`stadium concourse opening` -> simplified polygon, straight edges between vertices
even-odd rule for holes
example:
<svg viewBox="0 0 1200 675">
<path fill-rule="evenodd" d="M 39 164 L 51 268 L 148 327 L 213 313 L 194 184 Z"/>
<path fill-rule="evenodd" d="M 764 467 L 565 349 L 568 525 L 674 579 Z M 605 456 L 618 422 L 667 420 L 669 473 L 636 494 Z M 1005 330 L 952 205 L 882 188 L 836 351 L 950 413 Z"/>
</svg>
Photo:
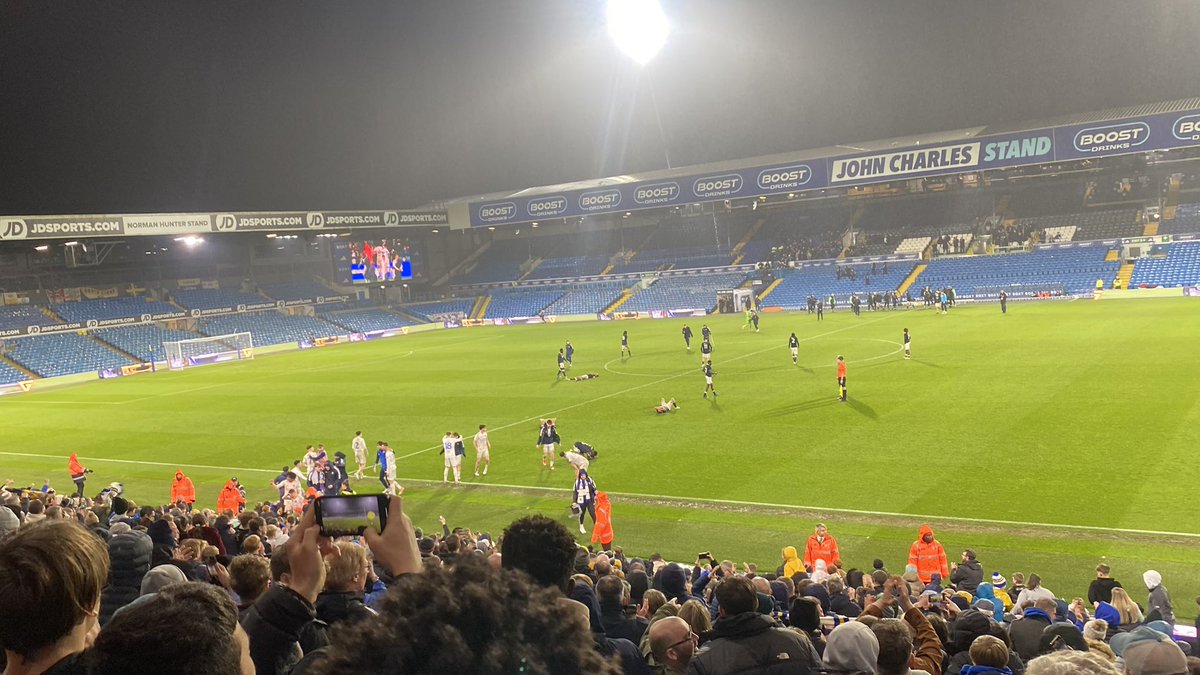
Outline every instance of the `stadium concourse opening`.
<svg viewBox="0 0 1200 675">
<path fill-rule="evenodd" d="M 1195 500 L 1200 399 L 1200 99 L 1192 97 L 1200 5 L 1140 3 L 979 3 L 964 13 L 933 3 L 689 3 L 631 0 L 579 3 L 389 3 L 208 6 L 201 21 L 185 6 L 74 6 L 70 22 L 42 3 L 5 13 L 0 52 L 5 68 L 7 157 L 0 167 L 0 591 L 0 669 L 7 673 L 835 673 L 1186 673 L 1200 651 L 1200 522 L 1174 516 Z"/>
</svg>

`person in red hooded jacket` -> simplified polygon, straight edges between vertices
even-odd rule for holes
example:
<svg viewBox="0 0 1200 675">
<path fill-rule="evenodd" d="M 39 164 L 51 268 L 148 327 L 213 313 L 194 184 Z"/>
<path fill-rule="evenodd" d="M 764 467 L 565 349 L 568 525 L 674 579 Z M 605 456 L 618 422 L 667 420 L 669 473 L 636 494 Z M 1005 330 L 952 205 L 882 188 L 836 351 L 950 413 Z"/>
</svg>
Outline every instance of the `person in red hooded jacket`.
<svg viewBox="0 0 1200 675">
<path fill-rule="evenodd" d="M 236 515 L 241 512 L 245 504 L 245 499 L 235 479 L 231 479 L 226 482 L 219 495 L 218 500 L 218 512 L 223 513 L 229 511 Z"/>
<path fill-rule="evenodd" d="M 70 453 L 69 457 L 68 468 L 72 480 L 75 484 L 77 488 L 76 496 L 80 497 L 84 497 L 84 486 L 86 479 L 86 474 L 91 473 L 91 471 L 85 468 L 78 460 L 76 453 Z"/>
<path fill-rule="evenodd" d="M 911 546 L 908 560 L 908 564 L 916 566 L 919 579 L 922 583 L 929 584 L 933 573 L 940 573 L 943 579 L 950 578 L 946 553 L 941 543 L 934 538 L 934 533 L 930 525 L 922 524 L 919 530 L 919 538 Z"/>
<path fill-rule="evenodd" d="M 176 470 L 175 477 L 171 489 L 171 504 L 183 503 L 188 511 L 190 512 L 195 501 L 195 489 L 192 480 L 183 473 L 182 470 Z"/>
<path fill-rule="evenodd" d="M 615 539 L 611 519 L 611 504 L 607 493 L 602 491 L 596 493 L 596 516 L 592 536 L 592 543 L 600 543 L 605 551 L 611 550 L 611 542 Z"/>
<path fill-rule="evenodd" d="M 802 561 L 809 570 L 815 569 L 816 560 L 821 559 L 829 565 L 840 562 L 840 556 L 836 540 L 829 534 L 824 524 L 818 523 L 813 534 L 807 540 Z"/>
</svg>

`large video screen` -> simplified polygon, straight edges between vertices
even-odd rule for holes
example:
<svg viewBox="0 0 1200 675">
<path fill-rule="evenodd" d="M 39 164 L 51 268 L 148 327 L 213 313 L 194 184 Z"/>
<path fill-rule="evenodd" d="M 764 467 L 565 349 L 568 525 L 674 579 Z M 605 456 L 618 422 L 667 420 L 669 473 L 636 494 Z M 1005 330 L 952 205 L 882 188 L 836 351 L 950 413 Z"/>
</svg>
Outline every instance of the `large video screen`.
<svg viewBox="0 0 1200 675">
<path fill-rule="evenodd" d="M 334 259 L 340 281 L 345 284 L 385 284 L 421 278 L 420 256 L 413 241 L 402 237 L 363 239 L 353 238 L 336 242 L 334 248 Z"/>
</svg>

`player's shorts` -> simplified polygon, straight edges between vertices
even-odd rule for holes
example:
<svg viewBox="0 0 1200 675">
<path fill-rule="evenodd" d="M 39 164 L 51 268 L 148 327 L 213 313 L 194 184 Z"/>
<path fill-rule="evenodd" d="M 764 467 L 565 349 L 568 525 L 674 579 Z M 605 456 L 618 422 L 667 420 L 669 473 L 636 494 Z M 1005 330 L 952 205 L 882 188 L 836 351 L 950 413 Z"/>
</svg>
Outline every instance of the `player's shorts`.
<svg viewBox="0 0 1200 675">
<path fill-rule="evenodd" d="M 358 465 L 366 465 L 365 452 L 355 452 L 355 460 Z"/>
<path fill-rule="evenodd" d="M 477 450 L 476 456 L 478 461 L 490 461 L 490 449 L 483 449 L 481 450 Z"/>
<path fill-rule="evenodd" d="M 838 377 L 837 379 L 839 386 L 845 387 L 846 383 L 846 378 L 844 377 Z"/>
<path fill-rule="evenodd" d="M 911 345 L 911 341 L 904 343 L 904 346 L 905 350 L 906 350 L 910 349 Z"/>
<path fill-rule="evenodd" d="M 444 453 L 444 466 L 448 468 L 455 466 L 454 458 L 455 456 L 452 451 L 449 453 Z"/>
<path fill-rule="evenodd" d="M 793 347 L 792 349 L 791 347 L 791 354 L 793 358 L 797 357 L 798 355 L 798 349 L 797 347 Z"/>
<path fill-rule="evenodd" d="M 551 443 L 552 444 L 543 444 L 542 449 L 544 454 L 553 454 L 555 449 L 555 444 Z"/>
<path fill-rule="evenodd" d="M 707 376 L 705 377 L 706 383 L 707 385 L 711 385 L 713 384 L 713 380 L 711 376 Z"/>
<path fill-rule="evenodd" d="M 450 467 L 457 467 L 461 465 L 462 459 L 463 456 L 455 454 L 451 456 L 451 460 Z"/>
<path fill-rule="evenodd" d="M 701 356 L 702 358 L 702 362 L 711 362 L 711 353 L 707 353 L 707 354 L 702 353 Z"/>
</svg>

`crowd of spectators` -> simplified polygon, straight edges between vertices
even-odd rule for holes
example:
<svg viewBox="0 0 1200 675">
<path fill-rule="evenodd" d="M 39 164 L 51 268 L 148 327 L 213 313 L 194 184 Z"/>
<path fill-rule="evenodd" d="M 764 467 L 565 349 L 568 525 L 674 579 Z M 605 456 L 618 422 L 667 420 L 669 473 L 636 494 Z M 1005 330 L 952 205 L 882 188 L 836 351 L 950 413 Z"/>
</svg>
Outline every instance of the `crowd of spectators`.
<svg viewBox="0 0 1200 675">
<path fill-rule="evenodd" d="M 837 258 L 843 248 L 838 233 L 830 231 L 818 233 L 811 236 L 793 235 L 777 241 L 772 246 L 769 259 L 772 263 L 784 265 L 791 261 L 816 260 Z"/>
<path fill-rule="evenodd" d="M 819 524 L 801 547 L 785 546 L 774 570 L 718 559 L 707 551 L 685 564 L 626 555 L 619 546 L 606 553 L 581 546 L 563 523 L 544 516 L 523 516 L 498 535 L 440 524 L 432 535 L 415 528 L 395 496 L 384 531 L 333 540 L 321 536 L 311 510 L 281 518 L 269 503 L 220 514 L 173 505 L 140 507 L 118 493 L 79 498 L 6 488 L 0 494 L 0 597 L 4 598 L 0 635 L 5 675 L 93 673 L 491 673 L 698 674 L 757 673 L 1003 674 L 1112 673 L 1181 675 L 1200 671 L 1200 659 L 1188 657 L 1192 645 L 1173 640 L 1174 612 L 1161 575 L 1150 569 L 1141 574 L 1141 590 L 1127 589 L 1101 564 L 1084 597 L 1068 600 L 1043 586 L 1038 575 L 989 573 L 973 551 L 963 550 L 953 565 L 931 527 L 924 525 L 894 574 L 881 558 L 861 569 L 846 564 L 832 532 Z"/>
</svg>

